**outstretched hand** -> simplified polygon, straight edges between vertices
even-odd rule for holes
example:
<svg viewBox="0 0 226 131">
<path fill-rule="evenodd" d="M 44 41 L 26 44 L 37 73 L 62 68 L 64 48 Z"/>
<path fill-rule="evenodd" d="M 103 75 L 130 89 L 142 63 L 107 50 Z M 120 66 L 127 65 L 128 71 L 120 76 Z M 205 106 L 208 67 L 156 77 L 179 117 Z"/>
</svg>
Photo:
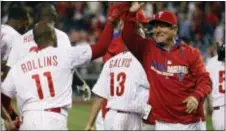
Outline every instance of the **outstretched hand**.
<svg viewBox="0 0 226 131">
<path fill-rule="evenodd" d="M 143 7 L 144 3 L 145 2 L 132 2 L 132 4 L 129 9 L 130 12 L 136 12 L 141 8 Z"/>
<path fill-rule="evenodd" d="M 130 4 L 129 2 L 110 2 L 108 9 L 107 18 L 108 22 L 115 23 L 119 20 L 122 15 L 129 10 Z"/>
</svg>

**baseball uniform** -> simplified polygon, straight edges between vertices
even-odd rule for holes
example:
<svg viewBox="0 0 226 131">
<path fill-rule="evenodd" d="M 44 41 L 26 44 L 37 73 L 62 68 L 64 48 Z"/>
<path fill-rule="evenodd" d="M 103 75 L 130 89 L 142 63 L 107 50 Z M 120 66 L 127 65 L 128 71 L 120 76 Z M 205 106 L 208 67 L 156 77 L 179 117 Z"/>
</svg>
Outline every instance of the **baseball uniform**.
<svg viewBox="0 0 226 131">
<path fill-rule="evenodd" d="M 142 117 L 147 118 L 151 108 L 147 103 L 149 95 L 148 88 L 149 88 L 149 84 L 147 80 L 146 75 L 141 65 L 135 57 L 129 52 L 123 52 L 108 60 L 105 64 L 99 78 L 92 91 L 97 95 L 107 99 L 107 106 L 108 112 L 105 117 L 104 124 L 104 130 L 141 130 Z"/>
<path fill-rule="evenodd" d="M 95 129 L 98 130 L 104 130 L 104 119 L 102 115 L 102 110 L 100 110 L 96 118 L 95 125 Z"/>
<path fill-rule="evenodd" d="M 207 64 L 207 70 L 209 71 L 213 84 L 213 90 L 211 94 L 211 100 L 213 109 L 212 118 L 213 126 L 215 130 L 224 130 L 225 128 L 224 124 L 225 124 L 224 118 L 225 114 L 224 112 L 225 106 L 224 98 L 225 96 L 225 63 L 223 62 L 218 61 L 218 56 L 215 56 L 210 59 Z"/>
<path fill-rule="evenodd" d="M 3 24 L 2 26 L 1 24 L 1 56 L 2 60 L 6 61 L 8 58 L 8 57 L 13 45 L 15 45 L 14 42 L 15 44 L 18 40 L 20 36 L 21 37 L 23 36 L 19 34 L 15 29 L 8 25 Z"/>
<path fill-rule="evenodd" d="M 92 56 L 92 51 L 91 46 L 87 45 L 77 45 L 79 46 L 64 48 L 65 49 L 60 48 L 48 47 L 42 50 L 35 52 L 30 53 L 14 65 L 9 72 L 5 80 L 2 85 L 2 93 L 10 97 L 16 96 L 18 104 L 19 110 L 22 112 L 23 122 L 19 130 L 26 130 L 30 129 L 37 130 L 43 129 L 50 130 L 63 130 L 67 129 L 67 122 L 68 108 L 70 108 L 72 103 L 72 82 L 73 68 L 84 66 L 91 60 Z"/>
<path fill-rule="evenodd" d="M 162 43 L 158 43 L 152 39 L 144 39 L 137 34 L 136 29 L 136 23 L 132 21 L 135 16 L 135 12 L 129 12 L 126 17 L 124 24 L 124 27 L 122 32 L 123 40 L 127 47 L 132 53 L 141 63 L 145 71 L 151 86 L 150 91 L 150 95 L 148 103 L 152 105 L 152 111 L 147 123 L 151 124 L 153 117 L 156 123 L 155 130 L 165 130 L 190 129 L 194 129 L 192 125 L 197 125 L 197 130 L 200 130 L 203 124 L 200 120 L 204 121 L 205 119 L 203 105 L 204 100 L 210 93 L 212 89 L 212 85 L 210 77 L 204 66 L 200 52 L 195 48 L 186 44 L 186 43 L 179 39 L 175 39 L 173 47 L 169 50 L 164 49 L 164 45 Z M 190 96 L 195 98 L 198 100 L 199 104 L 197 109 L 191 113 L 186 112 L 187 107 L 182 102 Z M 176 17 L 174 13 L 165 10 L 162 16 L 160 11 L 157 18 L 172 19 L 175 24 L 177 22 Z M 162 123 L 166 125 L 169 124 L 173 128 L 164 128 L 165 126 L 158 126 L 162 124 Z M 178 126 L 172 126 L 179 124 L 186 126 L 185 128 L 177 128 Z M 193 128 L 187 128 L 186 124 L 187 125 L 191 125 Z M 156 122 L 162 122 L 161 124 Z M 168 14 L 170 14 L 168 18 Z"/>
<path fill-rule="evenodd" d="M 105 62 L 107 61 L 112 57 L 126 50 L 125 45 L 124 45 L 121 37 L 120 34 L 116 33 L 115 32 L 114 37 L 110 45 L 109 45 L 107 53 L 103 56 L 103 63 L 107 63 Z M 104 119 L 106 115 L 107 111 L 107 100 L 105 100 L 97 117 L 95 122 L 96 130 L 103 130 L 104 128 Z"/>
<path fill-rule="evenodd" d="M 28 53 L 37 49 L 37 46 L 33 38 L 33 32 L 34 31 L 30 30 L 28 32 L 23 35 L 21 39 L 17 41 L 17 45 L 16 43 L 14 47 L 13 47 L 8 59 L 7 64 L 10 68 L 11 67 L 19 60 L 28 54 Z M 55 30 L 57 38 L 57 47 L 62 48 L 67 47 L 71 47 L 70 41 L 67 35 L 67 34 L 60 30 L 55 28 Z"/>
<path fill-rule="evenodd" d="M 18 33 L 15 29 L 8 25 L 4 24 L 2 24 L 1 27 L 1 37 L 0 41 L 1 45 L 1 61 L 7 61 L 8 58 L 11 50 L 12 48 L 22 36 L 22 35 Z M 6 129 L 4 127 L 4 121 L 2 118 L 2 130 Z"/>
</svg>

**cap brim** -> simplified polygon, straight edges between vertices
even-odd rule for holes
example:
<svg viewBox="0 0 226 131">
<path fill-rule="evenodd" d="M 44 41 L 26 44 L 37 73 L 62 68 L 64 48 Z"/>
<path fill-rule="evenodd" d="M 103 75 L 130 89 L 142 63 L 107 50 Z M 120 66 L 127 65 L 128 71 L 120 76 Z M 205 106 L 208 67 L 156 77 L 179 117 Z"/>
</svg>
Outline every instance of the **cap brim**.
<svg viewBox="0 0 226 131">
<path fill-rule="evenodd" d="M 149 23 L 149 24 L 160 23 L 164 23 L 174 26 L 174 24 L 161 20 L 157 19 L 153 19 L 155 20 L 151 20 Z"/>
</svg>

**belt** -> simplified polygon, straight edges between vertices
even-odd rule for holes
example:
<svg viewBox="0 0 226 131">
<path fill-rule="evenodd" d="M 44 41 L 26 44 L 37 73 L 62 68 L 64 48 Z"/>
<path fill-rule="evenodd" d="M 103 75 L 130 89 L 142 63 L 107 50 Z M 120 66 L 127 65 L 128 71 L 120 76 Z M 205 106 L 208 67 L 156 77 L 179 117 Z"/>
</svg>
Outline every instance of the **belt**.
<svg viewBox="0 0 226 131">
<path fill-rule="evenodd" d="M 132 112 L 125 111 L 112 109 L 108 108 L 107 109 L 107 113 L 109 110 L 113 110 L 119 113 L 131 114 Z"/>
<path fill-rule="evenodd" d="M 67 116 L 68 113 L 67 109 L 63 108 L 48 108 L 50 109 L 45 109 L 44 111 L 57 113 Z"/>
<path fill-rule="evenodd" d="M 44 111 L 52 112 L 57 113 L 61 113 L 61 108 L 51 108 L 49 109 L 45 109 Z"/>
<path fill-rule="evenodd" d="M 224 105 L 220 106 L 217 106 L 213 107 L 213 110 L 220 110 L 220 108 L 226 106 Z"/>
</svg>

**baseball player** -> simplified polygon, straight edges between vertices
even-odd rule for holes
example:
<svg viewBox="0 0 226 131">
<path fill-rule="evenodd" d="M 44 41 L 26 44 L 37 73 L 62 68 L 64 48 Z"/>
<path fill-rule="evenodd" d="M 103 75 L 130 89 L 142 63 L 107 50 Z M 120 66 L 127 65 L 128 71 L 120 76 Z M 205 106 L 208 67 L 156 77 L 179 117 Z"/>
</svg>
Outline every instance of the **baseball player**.
<svg viewBox="0 0 226 131">
<path fill-rule="evenodd" d="M 125 48 L 122 42 L 121 36 L 113 40 L 109 48 L 108 55 L 112 55 L 112 50 L 116 54 L 118 54 L 107 60 L 104 66 L 99 78 L 92 91 L 97 95 L 92 105 L 92 110 L 85 130 L 90 130 L 93 124 L 101 105 L 106 98 L 107 102 L 107 109 L 108 111 L 104 119 L 104 130 L 141 130 L 142 116 L 146 118 L 150 111 L 151 107 L 147 103 L 148 98 L 149 94 L 148 90 L 149 86 L 145 73 L 140 64 L 137 60 L 130 52 L 126 51 L 122 52 Z M 132 73 L 135 69 L 137 73 Z"/>
<path fill-rule="evenodd" d="M 213 126 L 215 130 L 224 130 L 225 128 L 225 123 L 224 119 L 225 115 L 225 103 L 224 99 L 225 95 L 225 44 L 224 44 L 221 42 L 218 43 L 217 51 L 217 55 L 213 57 L 208 61 L 207 66 L 207 70 L 209 71 L 211 78 L 213 82 L 213 90 L 210 96 L 212 103 L 213 110 L 212 114 L 212 118 Z"/>
<path fill-rule="evenodd" d="M 119 46 L 113 46 L 115 47 L 109 46 L 112 48 L 108 48 L 108 52 L 103 56 L 103 61 L 104 63 L 112 57 L 124 51 L 125 50 L 125 46 L 123 46 L 121 37 L 120 37 L 122 29 L 123 29 L 123 21 L 121 20 L 118 25 L 117 28 L 117 29 L 114 35 L 115 37 L 119 37 L 114 40 L 113 40 L 111 44 L 116 45 L 118 45 L 119 42 Z M 142 25 L 148 23 L 150 20 L 150 18 L 146 17 L 144 14 L 143 10 L 141 8 L 136 14 L 136 21 L 138 22 L 137 25 L 137 30 L 138 34 L 142 37 L 147 37 L 145 35 L 144 29 Z M 107 100 L 105 100 L 102 104 L 101 110 L 99 112 L 96 118 L 95 123 L 95 129 L 98 130 L 104 130 L 104 119 L 106 115 L 107 111 L 107 107 L 106 109 L 107 104 Z M 145 124 L 142 124 L 142 128 L 146 129 L 146 128 Z M 153 124 L 151 129 L 155 129 L 154 128 Z M 123 18 L 124 17 L 120 18 L 123 19 Z"/>
<path fill-rule="evenodd" d="M 90 60 L 95 59 L 105 54 L 107 48 L 111 41 L 113 32 L 113 25 L 124 11 L 119 7 L 124 4 L 119 4 L 117 5 L 111 5 L 108 12 L 107 21 L 108 21 L 106 25 L 103 33 L 97 44 L 91 45 L 80 45 L 73 47 L 68 47 L 63 50 L 60 48 L 56 48 L 57 44 L 57 40 L 54 27 L 45 22 L 40 22 L 33 28 L 34 39 L 38 46 L 38 50 L 30 53 L 14 65 L 9 72 L 2 86 L 2 94 L 9 97 L 2 100 L 2 103 L 7 106 L 9 103 L 11 98 L 16 95 L 17 97 L 19 108 L 22 113 L 23 121 L 20 127 L 21 130 L 37 129 L 38 130 L 42 129 L 57 130 L 63 130 L 67 129 L 67 122 L 68 108 L 70 108 L 72 103 L 72 91 L 71 86 L 73 69 L 88 64 Z"/>
<path fill-rule="evenodd" d="M 8 20 L 6 24 L 2 24 L 1 27 L 1 71 L 3 71 L 3 76 L 0 78 L 4 79 L 7 73 L 8 69 L 6 66 L 6 62 L 7 60 L 12 47 L 13 46 L 14 46 L 17 44 L 18 40 L 21 36 L 27 29 L 29 25 L 29 21 L 28 23 L 29 18 L 29 14 L 22 8 L 17 6 L 14 6 L 9 9 Z"/>
<path fill-rule="evenodd" d="M 158 130 L 202 130 L 206 128 L 203 122 L 205 118 L 203 110 L 203 103 L 206 97 L 212 91 L 212 83 L 209 74 L 206 70 L 202 60 L 202 58 L 198 50 L 188 45 L 176 37 L 177 35 L 177 17 L 173 12 L 167 11 L 161 11 L 154 15 L 152 20 L 150 23 L 153 27 L 152 31 L 153 35 L 153 39 L 144 39 L 136 34 L 135 23 L 133 20 L 137 11 L 141 8 L 144 3 L 133 2 L 126 16 L 124 27 L 122 34 L 123 40 L 128 48 L 141 63 L 146 73 L 151 86 L 150 91 L 149 103 L 153 108 L 147 122 L 148 124 L 154 118 L 156 122 L 155 129 Z"/>
<path fill-rule="evenodd" d="M 7 66 L 11 67 L 19 60 L 25 56 L 32 51 L 35 51 L 37 48 L 37 46 L 33 38 L 33 34 L 32 29 L 31 29 L 23 35 L 21 40 L 17 40 L 16 43 L 17 41 L 16 47 L 15 45 L 13 49 L 12 47 L 12 52 L 7 63 Z M 37 6 L 37 12 L 36 17 L 37 21 L 46 21 L 54 27 L 57 19 L 57 13 L 55 8 L 53 5 L 44 3 L 42 3 Z M 55 29 L 57 37 L 57 47 L 62 48 L 72 47 L 69 39 L 66 33 L 56 28 Z M 73 76 L 74 80 L 73 87 L 76 86 L 81 87 L 78 89 L 82 90 L 86 90 L 89 88 L 85 81 L 81 79 L 78 75 L 79 75 L 75 69 L 75 72 Z M 85 95 L 85 99 L 89 99 L 89 97 Z"/>
<path fill-rule="evenodd" d="M 29 52 L 34 51 L 37 49 L 37 46 L 33 38 L 33 33 L 32 29 L 31 29 L 23 35 L 22 39 L 19 41 L 18 42 L 17 46 L 13 47 L 11 52 L 9 56 L 9 58 L 7 62 L 7 66 L 11 67 L 19 60 L 28 54 Z M 53 5 L 45 3 L 42 3 L 37 6 L 37 14 L 36 16 L 37 22 L 42 21 L 46 21 L 54 27 L 57 19 L 57 13 L 55 8 Z M 57 47 L 62 48 L 72 47 L 71 46 L 71 44 L 67 34 L 60 30 L 56 28 L 55 28 L 57 39 Z"/>
<path fill-rule="evenodd" d="M 8 19 L 6 23 L 1 25 L 1 66 L 1 80 L 3 81 L 6 76 L 9 69 L 6 65 L 6 63 L 7 59 L 12 47 L 17 45 L 17 42 L 18 40 L 27 29 L 29 24 L 28 19 L 29 21 L 29 15 L 23 8 L 16 6 L 11 6 L 9 10 Z M 6 107 L 4 107 L 8 112 L 12 120 L 16 120 L 17 114 L 13 107 L 10 105 Z"/>
</svg>

